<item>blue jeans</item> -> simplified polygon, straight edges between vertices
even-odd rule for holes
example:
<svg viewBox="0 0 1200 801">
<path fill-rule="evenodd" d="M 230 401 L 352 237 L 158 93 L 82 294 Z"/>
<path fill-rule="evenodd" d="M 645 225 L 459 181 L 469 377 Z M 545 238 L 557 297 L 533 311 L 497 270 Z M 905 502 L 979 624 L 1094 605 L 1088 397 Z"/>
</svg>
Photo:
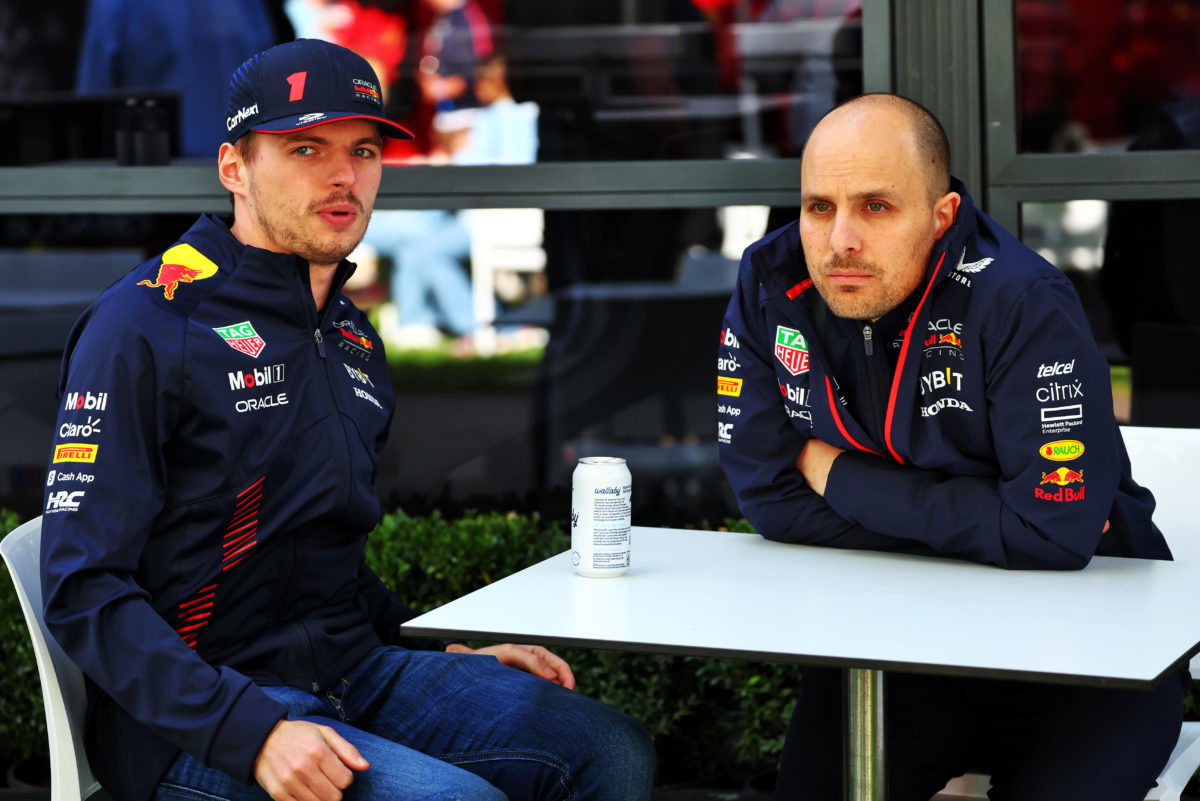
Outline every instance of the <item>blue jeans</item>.
<svg viewBox="0 0 1200 801">
<path fill-rule="evenodd" d="M 376 649 L 321 697 L 292 687 L 264 686 L 264 691 L 287 706 L 289 718 L 330 726 L 355 746 L 370 764 L 343 793 L 345 799 L 410 801 L 440 799 L 518 800 L 603 799 L 630 801 L 649 799 L 655 764 L 653 744 L 641 723 L 592 699 L 500 663 L 491 656 L 452 654 L 387 647 Z M 263 801 L 269 797 L 260 786 L 244 784 L 183 754 L 173 764 L 156 791 L 155 799 Z"/>
<path fill-rule="evenodd" d="M 393 260 L 392 294 L 399 311 L 399 321 L 401 325 L 424 324 L 446 329 L 459 337 L 474 331 L 475 321 L 470 279 L 461 262 L 469 257 L 471 236 L 457 214 L 443 210 L 384 210 L 375 212 L 364 240 Z"/>
</svg>

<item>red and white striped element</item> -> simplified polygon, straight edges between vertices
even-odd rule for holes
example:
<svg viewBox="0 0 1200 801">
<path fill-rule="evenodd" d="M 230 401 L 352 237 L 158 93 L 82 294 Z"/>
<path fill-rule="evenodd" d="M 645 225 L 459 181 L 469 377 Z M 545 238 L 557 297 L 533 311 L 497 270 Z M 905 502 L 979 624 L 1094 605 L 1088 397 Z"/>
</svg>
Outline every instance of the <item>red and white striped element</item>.
<svg viewBox="0 0 1200 801">
<path fill-rule="evenodd" d="M 180 603 L 177 616 L 179 623 L 175 630 L 190 647 L 195 649 L 198 632 L 208 623 L 214 603 L 217 585 L 213 583 L 197 591 L 192 598 Z"/>
<path fill-rule="evenodd" d="M 226 571 L 247 557 L 257 544 L 258 516 L 262 502 L 262 487 L 265 475 L 239 493 L 232 519 L 224 536 L 222 560 L 222 571 Z"/>
</svg>

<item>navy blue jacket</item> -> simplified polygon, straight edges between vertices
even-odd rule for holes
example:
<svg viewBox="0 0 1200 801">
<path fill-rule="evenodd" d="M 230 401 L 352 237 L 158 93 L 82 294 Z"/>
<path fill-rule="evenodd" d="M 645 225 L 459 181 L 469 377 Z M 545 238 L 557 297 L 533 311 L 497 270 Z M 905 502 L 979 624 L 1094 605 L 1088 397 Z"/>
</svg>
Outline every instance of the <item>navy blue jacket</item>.
<svg viewBox="0 0 1200 801">
<path fill-rule="evenodd" d="M 954 182 L 963 199 L 956 221 L 934 246 L 924 284 L 914 293 L 912 316 L 903 328 L 894 367 L 885 377 L 871 421 L 855 419 L 829 355 L 846 352 L 845 331 L 855 331 L 857 354 L 868 352 L 857 326 L 836 325 L 808 275 L 796 223 L 777 230 L 746 249 L 723 329 L 718 364 L 718 444 L 722 466 L 745 516 L 763 536 L 779 541 L 948 556 L 1010 568 L 1079 569 L 1095 554 L 1170 559 L 1167 543 L 1151 521 L 1154 498 L 1131 480 L 1129 461 L 1112 410 L 1109 368 L 1094 341 L 1071 282 L 976 208 L 960 183 Z M 833 463 L 823 498 L 811 490 L 793 462 L 811 436 L 846 450 Z"/>
<path fill-rule="evenodd" d="M 339 291 L 354 266 L 342 263 L 325 311 L 317 313 L 304 260 L 239 244 L 223 221 L 205 215 L 168 251 L 138 267 L 107 290 L 80 318 L 68 341 L 60 385 L 59 419 L 47 487 L 41 550 L 46 620 L 55 637 L 90 680 L 87 750 L 101 783 L 118 799 L 146 799 L 180 750 L 247 783 L 263 740 L 286 711 L 257 685 L 286 684 L 316 692 L 338 679 L 373 647 L 396 641 L 397 625 L 414 615 L 364 564 L 364 542 L 381 513 L 373 482 L 394 401 L 382 344 L 364 316 Z"/>
</svg>

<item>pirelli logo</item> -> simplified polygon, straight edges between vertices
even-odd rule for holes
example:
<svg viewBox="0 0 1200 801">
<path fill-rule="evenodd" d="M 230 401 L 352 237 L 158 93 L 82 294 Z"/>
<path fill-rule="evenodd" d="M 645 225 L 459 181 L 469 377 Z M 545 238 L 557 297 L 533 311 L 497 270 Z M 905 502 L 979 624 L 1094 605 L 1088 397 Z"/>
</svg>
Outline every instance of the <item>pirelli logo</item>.
<svg viewBox="0 0 1200 801">
<path fill-rule="evenodd" d="M 717 394 L 722 395 L 736 397 L 740 397 L 742 389 L 743 379 L 739 378 L 733 378 L 722 376 L 717 376 Z"/>
<path fill-rule="evenodd" d="M 95 463 L 99 445 L 83 443 L 64 443 L 55 447 L 53 463 L 73 462 Z"/>
</svg>

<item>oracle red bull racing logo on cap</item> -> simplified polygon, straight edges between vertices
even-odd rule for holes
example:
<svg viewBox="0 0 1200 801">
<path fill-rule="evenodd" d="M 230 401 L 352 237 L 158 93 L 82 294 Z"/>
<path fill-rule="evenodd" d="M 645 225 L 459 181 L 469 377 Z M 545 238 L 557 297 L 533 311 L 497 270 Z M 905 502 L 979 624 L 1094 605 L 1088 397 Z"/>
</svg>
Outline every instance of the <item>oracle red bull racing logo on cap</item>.
<svg viewBox="0 0 1200 801">
<path fill-rule="evenodd" d="M 216 333 L 232 348 L 254 358 L 258 357 L 266 347 L 265 341 L 258 335 L 250 321 L 243 322 L 226 326 L 212 328 Z"/>
<path fill-rule="evenodd" d="M 179 244 L 169 249 L 163 254 L 155 281 L 143 280 L 138 282 L 139 285 L 162 289 L 166 300 L 174 300 L 176 291 L 181 283 L 190 283 L 210 277 L 218 271 L 218 266 L 189 244 Z"/>
<path fill-rule="evenodd" d="M 809 371 L 810 363 L 809 348 L 805 339 L 798 330 L 779 325 L 777 328 L 775 348 L 774 352 L 776 357 L 793 376 Z"/>
</svg>

